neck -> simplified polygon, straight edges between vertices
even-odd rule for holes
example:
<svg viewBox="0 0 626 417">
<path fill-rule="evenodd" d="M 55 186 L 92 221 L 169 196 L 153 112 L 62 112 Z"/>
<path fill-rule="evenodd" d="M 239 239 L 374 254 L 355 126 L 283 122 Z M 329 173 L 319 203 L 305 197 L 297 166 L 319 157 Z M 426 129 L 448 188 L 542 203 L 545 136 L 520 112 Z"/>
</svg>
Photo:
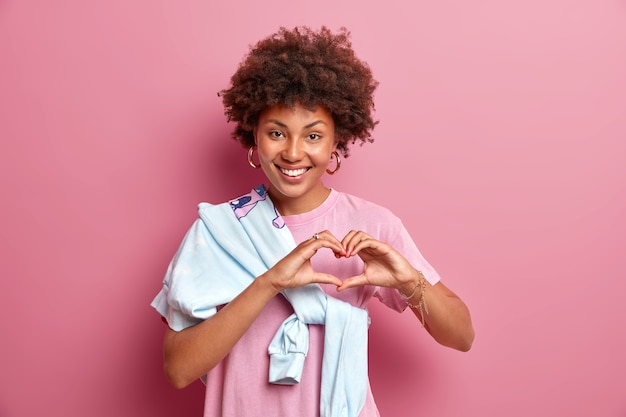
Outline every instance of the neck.
<svg viewBox="0 0 626 417">
<path fill-rule="evenodd" d="M 274 205 L 281 216 L 287 216 L 301 214 L 311 211 L 320 206 L 328 197 L 331 191 L 329 188 L 323 187 L 313 195 L 309 195 L 306 197 L 299 197 L 295 198 L 283 195 L 277 192 L 270 187 L 268 193 Z"/>
</svg>

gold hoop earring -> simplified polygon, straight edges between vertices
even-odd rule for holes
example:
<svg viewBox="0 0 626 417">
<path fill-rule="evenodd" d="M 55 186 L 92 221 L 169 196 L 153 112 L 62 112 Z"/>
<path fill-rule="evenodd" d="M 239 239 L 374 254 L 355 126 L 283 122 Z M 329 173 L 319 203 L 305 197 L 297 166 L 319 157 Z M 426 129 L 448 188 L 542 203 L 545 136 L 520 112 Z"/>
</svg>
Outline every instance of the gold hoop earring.
<svg viewBox="0 0 626 417">
<path fill-rule="evenodd" d="M 331 155 L 331 160 L 332 162 L 332 157 L 334 154 L 336 161 L 336 166 L 334 170 L 330 171 L 327 167 L 326 171 L 329 175 L 333 175 L 340 169 L 341 165 L 341 159 L 337 151 L 334 151 Z"/>
<path fill-rule="evenodd" d="M 248 161 L 249 165 L 253 168 L 258 169 L 262 166 L 258 165 L 256 165 L 253 160 L 254 146 L 252 146 L 249 148 L 248 155 Z"/>
</svg>

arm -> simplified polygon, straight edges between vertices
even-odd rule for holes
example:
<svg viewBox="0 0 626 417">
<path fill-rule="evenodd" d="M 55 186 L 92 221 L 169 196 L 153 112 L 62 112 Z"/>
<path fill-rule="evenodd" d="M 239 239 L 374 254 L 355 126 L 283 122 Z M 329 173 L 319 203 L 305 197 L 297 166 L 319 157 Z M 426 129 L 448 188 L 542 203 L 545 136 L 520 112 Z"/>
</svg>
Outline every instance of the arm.
<svg viewBox="0 0 626 417">
<path fill-rule="evenodd" d="M 164 338 L 164 370 L 169 381 L 177 388 L 183 388 L 212 369 L 223 359 L 256 319 L 269 301 L 283 289 L 296 287 L 312 283 L 324 283 L 340 285 L 341 281 L 332 275 L 314 272 L 310 264 L 310 258 L 322 247 L 329 248 L 339 255 L 345 254 L 341 245 L 336 239 L 309 239 L 299 245 L 289 254 L 264 274 L 258 277 L 239 295 L 213 316 L 196 325 L 177 332 L 168 328 Z"/>
<path fill-rule="evenodd" d="M 388 244 L 381 242 L 362 232 L 351 231 L 343 240 L 347 256 L 359 256 L 364 262 L 364 270 L 362 274 L 346 279 L 338 289 L 340 291 L 360 285 L 374 285 L 395 288 L 402 294 L 410 295 L 409 304 L 418 306 L 421 300 L 422 294 L 421 290 L 413 291 L 421 284 L 422 276 L 404 257 Z M 425 279 L 425 287 L 423 295 L 428 311 L 423 317 L 425 328 L 438 343 L 462 351 L 470 350 L 474 337 L 474 332 L 469 311 L 461 299 L 441 282 L 431 286 Z M 418 319 L 422 320 L 418 307 L 411 307 Z"/>
<path fill-rule="evenodd" d="M 262 275 L 252 282 L 247 288 L 228 304 L 213 316 L 193 326 L 177 332 L 168 327 L 164 339 L 164 371 L 169 381 L 177 388 L 183 388 L 211 370 L 227 355 L 234 345 L 243 335 L 258 316 L 266 305 L 277 293 L 266 277 Z"/>
<path fill-rule="evenodd" d="M 425 328 L 437 342 L 445 346 L 462 351 L 469 351 L 474 339 L 474 331 L 469 311 L 461 299 L 441 282 L 432 285 L 425 281 L 424 301 L 419 290 L 408 300 L 411 309 L 418 319 L 423 321 Z M 405 293 L 401 288 L 397 287 L 401 294 L 410 294 L 419 282 L 419 272 L 415 271 L 417 276 L 411 287 L 404 284 L 403 288 L 412 288 Z M 426 304 L 427 312 L 418 308 L 420 301 Z M 420 316 L 424 312 L 424 317 Z"/>
</svg>

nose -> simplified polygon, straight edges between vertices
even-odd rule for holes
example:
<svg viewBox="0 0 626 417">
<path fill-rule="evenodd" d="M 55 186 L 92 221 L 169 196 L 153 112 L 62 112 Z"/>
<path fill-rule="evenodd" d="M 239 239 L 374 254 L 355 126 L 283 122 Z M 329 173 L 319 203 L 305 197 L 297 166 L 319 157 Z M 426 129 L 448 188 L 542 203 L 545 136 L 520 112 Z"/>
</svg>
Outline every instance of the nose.
<svg viewBox="0 0 626 417">
<path fill-rule="evenodd" d="M 285 160 L 290 162 L 294 162 L 298 161 L 302 159 L 304 153 L 302 141 L 301 141 L 296 138 L 291 138 L 285 142 L 285 146 L 280 156 Z"/>
</svg>

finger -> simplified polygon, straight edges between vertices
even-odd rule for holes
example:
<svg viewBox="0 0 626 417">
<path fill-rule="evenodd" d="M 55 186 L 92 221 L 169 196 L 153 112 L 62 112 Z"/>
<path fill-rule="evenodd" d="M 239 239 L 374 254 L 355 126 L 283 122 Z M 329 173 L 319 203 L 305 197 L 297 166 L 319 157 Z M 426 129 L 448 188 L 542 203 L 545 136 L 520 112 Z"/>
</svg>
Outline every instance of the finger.
<svg viewBox="0 0 626 417">
<path fill-rule="evenodd" d="M 342 281 L 337 277 L 333 275 L 324 273 L 319 273 L 317 272 L 313 275 L 311 283 L 326 284 L 336 285 L 338 288 L 342 283 Z"/>
<path fill-rule="evenodd" d="M 336 243 L 341 244 L 341 243 L 331 232 L 327 230 L 324 230 L 314 234 L 311 238 L 311 239 L 316 240 L 324 239 L 336 242 Z"/>
<path fill-rule="evenodd" d="M 351 255 L 351 253 L 355 245 L 355 239 L 359 240 L 358 239 L 358 236 L 359 232 L 354 230 L 352 230 L 346 234 L 342 240 L 342 244 L 346 252 L 346 257 L 352 256 Z"/>
<path fill-rule="evenodd" d="M 334 251 L 335 257 L 340 257 L 345 255 L 345 251 L 342 243 L 330 232 L 326 230 L 315 234 L 309 239 L 303 243 L 310 245 L 317 250 L 322 247 L 326 247 Z"/>
<path fill-rule="evenodd" d="M 340 256 L 344 256 L 345 254 L 344 248 L 338 240 L 330 238 L 323 238 L 321 237 L 317 239 L 310 239 L 301 243 L 295 250 L 302 255 L 304 259 L 309 259 L 319 250 L 323 248 L 327 248 L 333 251 L 335 255 L 339 254 Z"/>
<path fill-rule="evenodd" d="M 351 231 L 346 235 L 342 241 L 344 247 L 346 252 L 346 257 L 354 256 L 357 253 L 356 248 L 361 242 L 366 241 L 372 239 L 369 235 L 361 231 Z"/>
<path fill-rule="evenodd" d="M 342 243 L 346 244 L 347 243 L 351 240 L 353 236 L 357 234 L 358 232 L 354 230 L 351 230 L 346 234 L 342 240 Z"/>
<path fill-rule="evenodd" d="M 353 248 L 351 249 L 350 254 L 352 256 L 358 255 L 360 252 L 368 249 L 377 253 L 381 250 L 383 246 L 382 242 L 376 240 L 372 238 L 367 238 L 362 240 L 355 244 Z"/>
<path fill-rule="evenodd" d="M 337 287 L 337 291 L 343 291 L 351 288 L 365 285 L 369 285 L 369 281 L 364 274 L 360 274 L 346 279 Z"/>
</svg>

